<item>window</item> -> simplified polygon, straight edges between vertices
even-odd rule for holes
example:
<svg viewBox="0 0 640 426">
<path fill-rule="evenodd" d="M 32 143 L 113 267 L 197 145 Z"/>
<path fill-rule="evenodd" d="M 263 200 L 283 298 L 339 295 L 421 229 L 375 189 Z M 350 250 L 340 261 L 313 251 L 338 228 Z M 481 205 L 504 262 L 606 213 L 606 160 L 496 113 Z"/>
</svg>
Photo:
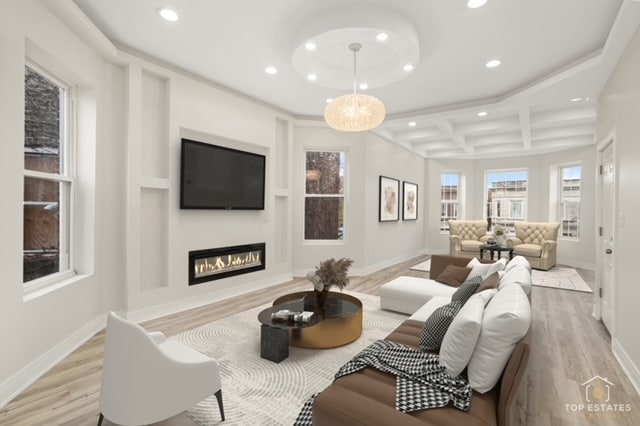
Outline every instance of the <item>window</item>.
<svg viewBox="0 0 640 426">
<path fill-rule="evenodd" d="M 527 216 L 528 180 L 528 174 L 527 170 L 505 170 L 501 171 L 486 172 L 486 189 L 485 199 L 486 211 L 486 218 L 492 224 L 499 224 L 511 230 L 515 221 L 521 221 L 526 220 Z"/>
<path fill-rule="evenodd" d="M 59 280 L 73 274 L 70 254 L 72 197 L 74 180 L 71 165 L 71 152 L 69 139 L 70 115 L 69 87 L 59 81 L 34 65 L 27 65 L 25 69 L 25 120 L 24 165 L 23 281 L 28 288 L 40 287 L 41 284 Z"/>
<path fill-rule="evenodd" d="M 559 218 L 561 225 L 561 236 L 572 238 L 579 238 L 580 208 L 581 172 L 581 166 L 560 167 L 560 177 Z"/>
<path fill-rule="evenodd" d="M 345 170 L 346 156 L 345 152 L 334 151 L 330 152 L 306 151 L 305 206 L 304 236 L 305 240 L 344 240 L 344 211 L 345 189 Z"/>
<path fill-rule="evenodd" d="M 440 231 L 443 233 L 449 233 L 449 225 L 448 221 L 451 219 L 460 219 L 460 205 L 459 201 L 460 197 L 460 175 L 457 173 L 443 173 L 441 176 L 441 203 Z"/>
</svg>

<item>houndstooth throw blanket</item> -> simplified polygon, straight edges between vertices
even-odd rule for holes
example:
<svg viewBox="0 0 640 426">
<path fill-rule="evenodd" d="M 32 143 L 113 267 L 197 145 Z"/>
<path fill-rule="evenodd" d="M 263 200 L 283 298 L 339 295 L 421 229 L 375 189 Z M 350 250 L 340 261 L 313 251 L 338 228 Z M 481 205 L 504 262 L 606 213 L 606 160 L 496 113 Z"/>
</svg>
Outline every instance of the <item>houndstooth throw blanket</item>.
<svg viewBox="0 0 640 426">
<path fill-rule="evenodd" d="M 366 367 L 370 367 L 396 376 L 396 409 L 402 412 L 409 412 L 431 408 L 444 407 L 451 401 L 456 408 L 467 412 L 471 401 L 471 387 L 465 379 L 459 376 L 454 378 L 448 375 L 440 363 L 437 355 L 424 352 L 402 344 L 384 340 L 378 340 L 362 351 L 342 367 L 335 375 L 335 379 L 359 371 Z M 317 394 L 313 394 L 305 403 L 293 426 L 312 426 L 312 406 Z"/>
</svg>

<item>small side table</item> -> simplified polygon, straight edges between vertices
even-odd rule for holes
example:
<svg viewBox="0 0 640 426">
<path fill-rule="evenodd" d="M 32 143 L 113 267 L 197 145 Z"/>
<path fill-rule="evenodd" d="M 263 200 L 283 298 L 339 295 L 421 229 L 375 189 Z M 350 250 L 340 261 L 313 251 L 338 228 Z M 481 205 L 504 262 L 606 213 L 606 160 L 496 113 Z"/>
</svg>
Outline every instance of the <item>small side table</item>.
<svg viewBox="0 0 640 426">
<path fill-rule="evenodd" d="M 484 244 L 479 246 L 480 252 L 480 259 L 483 259 L 484 251 L 486 250 L 490 252 L 491 260 L 494 260 L 494 255 L 497 251 L 498 257 L 500 260 L 502 252 L 508 252 L 510 261 L 513 257 L 513 248 L 506 245 L 490 244 Z"/>
</svg>

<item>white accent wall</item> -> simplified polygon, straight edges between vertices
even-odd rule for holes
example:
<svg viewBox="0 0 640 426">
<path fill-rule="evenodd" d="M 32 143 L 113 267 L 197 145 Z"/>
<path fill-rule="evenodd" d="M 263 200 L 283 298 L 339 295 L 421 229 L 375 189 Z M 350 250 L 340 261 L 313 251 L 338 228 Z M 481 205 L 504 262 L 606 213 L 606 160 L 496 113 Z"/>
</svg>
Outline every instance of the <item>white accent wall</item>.
<svg viewBox="0 0 640 426">
<path fill-rule="evenodd" d="M 612 344 L 614 353 L 625 369 L 636 388 L 640 393 L 640 341 L 637 330 L 638 316 L 637 302 L 640 298 L 640 287 L 637 280 L 637 248 L 640 235 L 640 222 L 637 218 L 640 207 L 639 187 L 640 181 L 640 86 L 640 32 L 636 32 L 634 36 L 599 97 L 598 124 L 597 130 L 598 140 L 604 142 L 608 135 L 615 134 L 615 157 L 617 213 L 614 247 L 614 304 Z"/>
</svg>

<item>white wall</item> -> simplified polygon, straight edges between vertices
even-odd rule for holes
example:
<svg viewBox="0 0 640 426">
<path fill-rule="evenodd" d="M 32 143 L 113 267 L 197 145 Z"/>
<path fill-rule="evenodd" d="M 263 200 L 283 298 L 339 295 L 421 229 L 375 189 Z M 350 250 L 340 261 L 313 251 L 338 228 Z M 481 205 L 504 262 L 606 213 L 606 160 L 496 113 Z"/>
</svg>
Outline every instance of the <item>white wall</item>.
<svg viewBox="0 0 640 426">
<path fill-rule="evenodd" d="M 403 148 L 388 142 L 372 134 L 368 134 L 365 139 L 366 147 L 366 164 L 364 188 L 366 193 L 364 209 L 360 213 L 360 218 L 365 224 L 364 250 L 365 254 L 365 271 L 370 272 L 413 257 L 423 252 L 425 213 L 425 188 L 424 184 L 424 159 Z M 379 179 L 380 175 L 400 180 L 400 196 L 402 200 L 402 182 L 407 181 L 418 185 L 418 220 L 402 220 L 402 208 L 399 213 L 400 218 L 399 222 L 379 222 Z"/>
<path fill-rule="evenodd" d="M 0 247 L 0 269 L 3 275 L 0 290 L 0 338 L 4 349 L 0 366 L 0 406 L 23 387 L 100 328 L 104 311 L 103 300 L 111 300 L 116 305 L 123 300 L 114 289 L 122 283 L 123 259 L 121 255 L 123 198 L 118 186 L 122 181 L 117 167 L 122 161 L 123 139 L 110 136 L 120 134 L 123 124 L 116 111 L 120 93 L 102 85 L 119 79 L 118 70 L 105 64 L 99 56 L 36 0 L 4 2 L 0 22 L 0 113 L 2 123 L 0 127 L 0 198 L 2 202 L 0 221 L 2 240 Z M 25 299 L 22 282 L 22 239 L 23 217 L 22 210 L 24 123 L 24 68 L 26 55 L 78 87 L 77 155 L 79 164 L 77 172 L 77 198 L 75 248 L 78 255 L 75 267 L 79 275 L 58 290 Z M 114 111 L 97 121 L 98 111 Z M 96 208 L 106 209 L 97 214 Z"/>
<path fill-rule="evenodd" d="M 598 140 L 604 142 L 608 135 L 615 132 L 615 151 L 617 214 L 614 247 L 614 304 L 613 331 L 612 342 L 614 352 L 631 378 L 636 388 L 640 393 L 640 342 L 637 331 L 638 313 L 637 302 L 640 298 L 640 287 L 636 279 L 637 273 L 637 242 L 640 235 L 640 223 L 637 219 L 640 208 L 640 197 L 638 197 L 638 186 L 640 182 L 640 80 L 638 76 L 640 72 L 640 31 L 636 33 L 598 99 L 599 103 L 597 132 Z M 620 216 L 624 216 L 625 220 L 620 220 Z"/>
<path fill-rule="evenodd" d="M 463 196 L 464 204 L 463 218 L 470 220 L 482 218 L 485 186 L 485 173 L 490 170 L 520 168 L 528 170 L 528 205 L 527 218 L 531 221 L 549 222 L 559 220 L 549 216 L 550 200 L 550 187 L 556 183 L 550 181 L 550 169 L 562 164 L 577 163 L 582 165 L 582 176 L 583 182 L 581 194 L 582 205 L 581 228 L 582 235 L 578 241 L 562 239 L 558 242 L 558 263 L 590 269 L 594 269 L 595 263 L 594 245 L 595 241 L 595 192 L 593 186 L 595 179 L 595 162 L 596 154 L 594 145 L 586 147 L 561 151 L 543 155 L 477 160 L 426 160 L 427 174 L 426 185 L 429 189 L 428 198 L 428 222 L 425 226 L 426 241 L 425 246 L 429 253 L 449 253 L 449 241 L 448 234 L 441 234 L 439 230 L 440 202 L 439 184 L 441 172 L 459 172 L 466 183 Z"/>
<path fill-rule="evenodd" d="M 351 257 L 355 262 L 350 272 L 355 275 L 365 274 L 422 253 L 424 215 L 423 211 L 424 177 L 424 163 L 422 158 L 400 147 L 383 140 L 373 134 L 337 132 L 324 126 L 299 124 L 295 125 L 294 164 L 293 170 L 294 178 L 294 209 L 296 213 L 293 218 L 293 265 L 295 275 L 301 276 L 314 269 L 319 262 L 327 258 Z M 303 230 L 305 150 L 318 148 L 346 150 L 348 156 L 347 173 L 347 196 L 345 214 L 345 240 L 334 243 L 324 243 L 305 242 Z M 378 189 L 380 175 L 418 184 L 418 221 L 378 222 Z"/>
</svg>

